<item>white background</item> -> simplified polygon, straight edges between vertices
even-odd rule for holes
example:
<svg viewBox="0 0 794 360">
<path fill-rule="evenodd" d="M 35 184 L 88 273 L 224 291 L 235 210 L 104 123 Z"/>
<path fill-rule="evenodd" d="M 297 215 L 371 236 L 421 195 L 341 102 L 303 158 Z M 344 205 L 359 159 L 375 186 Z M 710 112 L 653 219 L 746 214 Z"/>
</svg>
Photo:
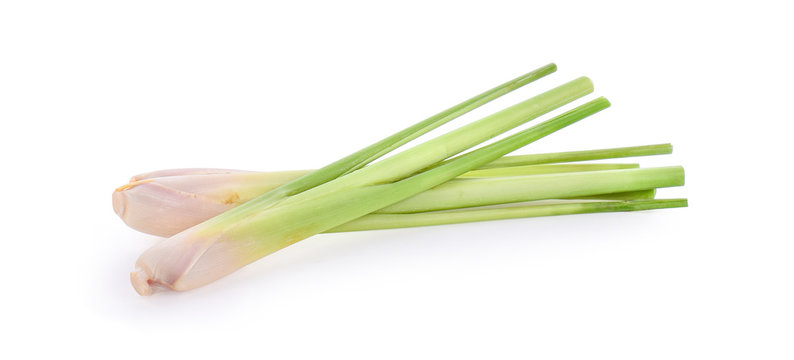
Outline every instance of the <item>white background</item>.
<svg viewBox="0 0 794 360">
<path fill-rule="evenodd" d="M 794 260 L 791 230 L 790 137 L 792 93 L 791 14 L 782 1 L 546 2 L 512 1 L 445 2 L 253 1 L 3 1 L 0 6 L 0 72 L 2 267 L 2 352 L 4 358 L 62 357 L 71 354 L 85 358 L 233 358 L 304 359 L 401 358 L 676 359 L 733 358 L 791 359 L 794 355 Z M 610 98 L 614 107 L 518 152 L 575 150 L 672 142 L 674 155 L 639 159 L 643 165 L 685 165 L 688 185 L 659 192 L 660 197 L 689 197 L 689 209 L 529 219 L 402 230 L 316 236 L 266 258 L 210 286 L 190 292 L 138 297 L 127 278 L 139 253 L 159 240 L 126 228 L 111 210 L 110 193 L 135 173 L 174 167 L 217 167 L 270 170 L 319 167 L 488 88 L 553 60 L 559 72 L 478 110 L 453 124 L 465 123 L 584 74 L 594 80 L 597 93 Z"/>
</svg>

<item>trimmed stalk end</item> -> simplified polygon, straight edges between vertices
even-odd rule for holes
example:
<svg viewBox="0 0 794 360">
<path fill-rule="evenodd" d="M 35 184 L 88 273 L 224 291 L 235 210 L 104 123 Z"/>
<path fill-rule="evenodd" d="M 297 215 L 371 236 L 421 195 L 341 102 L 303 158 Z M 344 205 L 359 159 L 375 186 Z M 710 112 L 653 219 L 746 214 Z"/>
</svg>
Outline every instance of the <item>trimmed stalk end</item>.
<svg viewBox="0 0 794 360">
<path fill-rule="evenodd" d="M 125 194 L 118 190 L 116 190 L 112 195 L 112 203 L 114 211 L 117 215 L 123 219 L 125 214 L 126 208 Z"/>
<path fill-rule="evenodd" d="M 153 292 L 153 288 L 149 282 L 149 276 L 147 272 L 142 269 L 143 268 L 138 267 L 135 271 L 131 272 L 130 275 L 131 282 L 135 290 L 139 295 L 144 296 L 150 296 Z"/>
<path fill-rule="evenodd" d="M 678 199 L 665 199 L 643 200 L 637 200 L 626 203 L 630 205 L 630 211 L 634 211 L 651 210 L 657 209 L 676 208 L 688 207 L 688 199 L 682 198 Z"/>
</svg>

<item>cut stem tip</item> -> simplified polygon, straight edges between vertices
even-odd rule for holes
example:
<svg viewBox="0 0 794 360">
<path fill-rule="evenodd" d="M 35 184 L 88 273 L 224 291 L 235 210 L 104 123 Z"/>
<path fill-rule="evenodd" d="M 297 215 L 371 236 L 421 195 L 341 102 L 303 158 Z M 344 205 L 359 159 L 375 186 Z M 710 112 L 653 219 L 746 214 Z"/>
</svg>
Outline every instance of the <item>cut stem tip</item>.
<svg viewBox="0 0 794 360">
<path fill-rule="evenodd" d="M 142 296 L 148 296 L 153 294 L 153 288 L 149 282 L 149 278 L 148 274 L 142 269 L 139 266 L 136 270 L 130 273 L 130 279 L 133 286 L 137 293 Z"/>
</svg>

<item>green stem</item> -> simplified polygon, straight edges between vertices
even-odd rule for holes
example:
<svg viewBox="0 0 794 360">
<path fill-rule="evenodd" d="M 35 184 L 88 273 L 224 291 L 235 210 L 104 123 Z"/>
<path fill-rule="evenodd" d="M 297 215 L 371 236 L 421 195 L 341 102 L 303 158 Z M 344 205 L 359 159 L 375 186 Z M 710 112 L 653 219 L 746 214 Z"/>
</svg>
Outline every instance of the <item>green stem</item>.
<svg viewBox="0 0 794 360">
<path fill-rule="evenodd" d="M 329 193 L 349 188 L 388 183 L 407 177 L 429 166 L 440 162 L 467 149 L 492 138 L 592 92 L 593 84 L 587 77 L 581 77 L 508 108 L 416 146 L 328 183 L 316 187 L 278 203 L 284 205 L 317 197 L 324 196 Z M 503 156 L 504 152 L 495 157 L 487 156 L 487 161 L 476 161 L 474 166 L 462 165 L 466 170 L 453 176 L 454 177 Z M 466 164 L 472 161 L 460 163 Z"/>
<path fill-rule="evenodd" d="M 509 177 L 453 180 L 379 210 L 378 213 L 409 213 L 461 208 L 537 200 L 550 199 L 578 198 L 584 196 L 643 190 L 684 185 L 684 169 L 679 166 L 668 167 L 562 173 Z"/>
<path fill-rule="evenodd" d="M 402 180 L 386 184 L 347 188 L 337 191 L 327 191 L 317 196 L 311 197 L 305 196 L 310 192 L 327 187 L 334 183 L 329 183 L 290 198 L 291 203 L 283 202 L 263 212 L 251 211 L 255 216 L 233 227 L 234 232 L 245 234 L 259 234 L 263 235 L 276 233 L 275 239 L 288 239 L 264 242 L 257 254 L 264 255 L 307 237 L 320 233 L 420 193 L 454 178 L 474 168 L 481 166 L 608 107 L 610 102 L 603 98 L 599 98 L 540 124 L 458 157 L 439 166 Z M 230 225 L 229 219 L 223 219 L 227 212 L 200 225 L 212 228 L 213 224 Z M 222 218 L 225 223 L 214 223 Z M 335 182 L 345 179 L 340 177 Z"/>
<path fill-rule="evenodd" d="M 326 232 L 343 232 L 401 228 L 451 224 L 485 221 L 576 214 L 610 212 L 633 211 L 682 207 L 687 207 L 687 199 L 660 199 L 658 200 L 650 200 L 595 202 L 570 203 L 522 206 L 492 209 L 477 209 L 431 212 L 411 214 L 370 214 L 334 228 Z"/>
<path fill-rule="evenodd" d="M 364 166 L 385 154 L 418 137 L 462 115 L 512 91 L 537 80 L 556 71 L 557 67 L 552 63 L 539 68 L 478 95 L 371 145 L 354 153 L 270 191 L 249 202 L 250 206 L 257 204 L 261 206 L 272 205 L 280 200 L 318 186 Z"/>
<path fill-rule="evenodd" d="M 533 165 L 516 166 L 496 168 L 478 169 L 470 171 L 460 176 L 459 178 L 487 178 L 494 177 L 517 176 L 575 172 L 610 170 L 639 168 L 639 164 L 633 163 L 621 164 L 617 163 L 613 164 L 605 164 L 555 164 Z"/>
<path fill-rule="evenodd" d="M 383 148 L 365 160 L 350 169 L 346 173 L 352 172 L 428 132 L 501 96 L 548 75 L 557 70 L 556 64 L 551 63 L 498 86 L 431 117 L 428 119 L 389 138 L 382 140 L 389 143 L 389 139 L 396 140 L 393 144 Z"/>
<path fill-rule="evenodd" d="M 482 169 L 503 167 L 529 165 L 583 161 L 630 157 L 668 154 L 672 153 L 672 144 L 658 144 L 652 145 L 603 149 L 578 151 L 509 156 L 505 156 L 481 167 Z"/>
<path fill-rule="evenodd" d="M 580 196 L 567 199 L 590 200 L 621 200 L 625 201 L 634 200 L 647 200 L 654 199 L 656 194 L 656 188 L 652 189 L 648 189 L 635 191 L 622 192 L 605 194 L 601 194 L 586 196 Z"/>
<path fill-rule="evenodd" d="M 592 82 L 585 77 L 581 77 L 565 84 L 496 113 L 462 127 L 360 170 L 356 173 L 357 177 L 350 177 L 353 186 L 357 185 L 376 184 L 396 180 L 408 176 L 421 169 L 455 155 L 469 148 L 494 137 L 573 101 L 592 92 L 593 88 Z"/>
</svg>

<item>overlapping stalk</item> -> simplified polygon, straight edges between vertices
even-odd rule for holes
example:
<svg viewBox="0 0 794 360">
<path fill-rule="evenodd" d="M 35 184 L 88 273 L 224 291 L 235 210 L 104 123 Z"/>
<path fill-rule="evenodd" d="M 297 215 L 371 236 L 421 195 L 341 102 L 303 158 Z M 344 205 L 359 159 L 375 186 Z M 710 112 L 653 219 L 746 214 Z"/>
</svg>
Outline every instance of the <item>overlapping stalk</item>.
<svg viewBox="0 0 794 360">
<path fill-rule="evenodd" d="M 263 173 L 218 169 L 177 169 L 156 172 L 135 176 L 130 183 L 118 188 L 113 195 L 114 211 L 131 227 L 140 231 L 159 236 L 170 236 L 246 202 L 304 174 L 309 171 L 292 171 Z M 481 169 L 468 172 L 458 177 L 462 179 L 500 178 L 507 177 L 589 171 L 637 168 L 639 164 L 591 163 L 583 164 L 560 164 L 526 165 L 495 168 L 485 166 Z M 585 195 L 600 199 L 627 200 L 636 199 L 638 194 L 606 194 Z M 637 147 L 636 155 L 653 155 L 659 153 L 652 148 Z M 580 152 L 590 158 L 590 152 L 611 156 L 618 153 L 602 150 Z M 641 194 L 641 198 L 653 197 L 646 192 Z M 523 158 L 524 156 L 509 156 L 498 159 L 514 158 Z M 486 198 L 484 202 L 493 203 Z"/>
<path fill-rule="evenodd" d="M 258 174 L 231 170 L 197 170 L 156 172 L 133 178 L 133 182 L 119 189 L 114 196 L 114 208 L 126 222 L 131 213 L 129 193 L 146 188 L 152 204 L 166 197 L 163 215 L 178 210 L 178 205 L 169 209 L 169 202 L 191 193 L 215 196 L 208 199 L 197 199 L 195 206 L 209 206 L 196 213 L 218 215 L 194 225 L 198 216 L 164 231 L 184 230 L 157 244 L 142 254 L 131 277 L 133 285 L 140 294 L 148 296 L 156 287 L 182 291 L 206 285 L 256 260 L 301 240 L 322 232 L 353 231 L 526 217 L 612 211 L 628 211 L 685 206 L 686 200 L 654 200 L 655 188 L 683 185 L 683 170 L 679 167 L 639 169 L 636 164 L 539 164 L 667 153 L 671 150 L 667 145 L 510 157 L 505 155 L 608 107 L 610 102 L 603 98 L 596 99 L 544 122 L 483 147 L 464 153 L 475 146 L 592 92 L 592 84 L 588 78 L 579 78 L 487 117 L 370 165 L 373 161 L 421 135 L 499 96 L 554 71 L 556 67 L 552 64 L 513 80 L 415 125 L 321 169 L 308 172 Z M 230 193 L 212 192 L 224 178 L 231 175 L 248 178 L 246 183 Z M 168 184 L 176 184 L 184 176 L 197 176 L 202 180 L 189 185 L 187 191 L 174 191 Z M 570 199 L 538 204 L 525 202 L 540 199 Z"/>
<path fill-rule="evenodd" d="M 501 96 L 550 74 L 557 70 L 557 66 L 551 63 L 509 81 L 452 107 L 384 139 L 315 171 L 306 174 L 254 199 L 257 205 L 272 204 L 287 197 L 305 191 L 362 167 L 418 137 L 425 134 L 442 125 Z"/>
<path fill-rule="evenodd" d="M 497 178 L 456 180 L 450 181 L 420 194 L 383 208 L 378 212 L 387 213 L 412 213 L 511 203 L 547 199 L 555 199 L 576 198 L 595 195 L 627 192 L 684 185 L 684 173 L 682 167 L 661 167 L 656 168 L 596 171 Z"/>
<path fill-rule="evenodd" d="M 591 102 L 541 124 L 482 148 L 461 156 L 454 160 L 415 175 L 410 175 L 587 94 L 592 92 L 592 84 L 587 78 L 580 78 L 495 114 L 429 141 L 379 162 L 275 203 L 261 200 L 270 198 L 269 193 L 184 231 L 157 244 L 142 254 L 136 264 L 137 270 L 131 274 L 132 282 L 140 294 L 150 294 L 154 285 L 180 290 L 189 290 L 209 283 L 229 274 L 253 261 L 305 238 L 333 228 L 401 200 L 417 194 L 490 162 L 529 143 L 607 107 L 609 103 L 603 98 Z M 403 177 L 400 181 L 383 184 Z"/>
<path fill-rule="evenodd" d="M 642 199 L 630 201 L 602 201 L 594 202 L 572 201 L 561 201 L 557 203 L 547 204 L 528 205 L 486 209 L 461 209 L 449 211 L 440 211 L 424 213 L 400 214 L 383 214 L 375 213 L 356 219 L 332 229 L 327 232 L 343 232 L 390 229 L 486 221 L 537 217 L 607 212 L 637 211 L 681 207 L 687 207 L 687 199 Z"/>
<path fill-rule="evenodd" d="M 683 185 L 672 177 L 630 184 L 630 188 L 621 188 L 611 185 L 619 181 L 630 181 L 651 171 L 647 169 L 638 172 L 614 173 L 609 171 L 621 169 L 636 169 L 639 164 L 552 164 L 548 165 L 532 165 L 469 171 L 457 178 L 467 181 L 453 180 L 376 212 L 381 213 L 393 213 L 406 212 L 405 208 L 412 208 L 410 212 L 432 211 L 453 193 L 456 198 L 454 205 L 446 204 L 444 208 L 460 208 L 556 198 L 563 199 L 637 200 L 653 198 L 655 188 Z M 135 181 L 118 189 L 114 194 L 114 207 L 118 215 L 131 227 L 143 232 L 161 236 L 170 236 L 230 209 L 279 185 L 279 177 L 285 173 L 267 173 L 239 172 L 219 174 L 209 169 L 210 175 L 177 175 Z M 597 186 L 579 186 L 578 181 L 590 181 L 600 179 L 608 179 Z M 581 174 L 559 175 L 592 171 L 608 172 L 600 176 L 588 177 Z M 536 176 L 553 174 L 559 176 Z"/>
</svg>

